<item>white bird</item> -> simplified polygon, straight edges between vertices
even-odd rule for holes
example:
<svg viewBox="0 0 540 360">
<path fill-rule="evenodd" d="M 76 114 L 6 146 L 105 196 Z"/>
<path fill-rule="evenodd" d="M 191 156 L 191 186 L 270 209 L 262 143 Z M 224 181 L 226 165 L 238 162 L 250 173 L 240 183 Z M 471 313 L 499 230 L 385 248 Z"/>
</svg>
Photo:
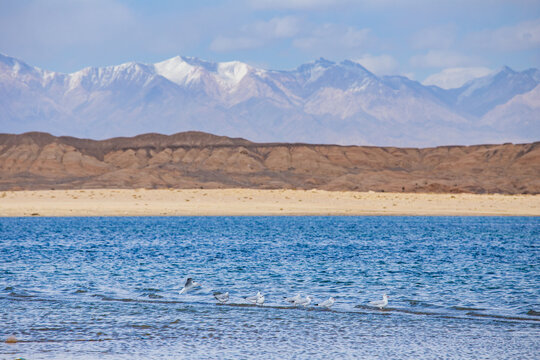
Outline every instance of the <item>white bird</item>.
<svg viewBox="0 0 540 360">
<path fill-rule="evenodd" d="M 313 299 L 313 297 L 311 296 L 306 296 L 305 298 L 301 298 L 298 300 L 294 302 L 295 307 L 296 306 L 301 305 L 305 307 L 306 307 L 310 304 Z"/>
<path fill-rule="evenodd" d="M 329 309 L 331 307 L 332 307 L 335 302 L 335 298 L 333 297 L 328 297 L 330 298 L 321 303 L 317 304 L 317 306 L 322 307 Z"/>
<path fill-rule="evenodd" d="M 388 302 L 388 297 L 385 293 L 382 300 L 371 301 L 369 304 L 373 306 L 378 307 L 382 310 L 383 308 L 387 306 Z"/>
<path fill-rule="evenodd" d="M 200 286 L 202 285 L 192 280 L 194 279 L 191 278 L 187 278 L 187 279 L 184 286 L 180 292 L 180 294 L 186 293 L 194 288 L 195 287 Z"/>
<path fill-rule="evenodd" d="M 255 296 L 247 297 L 245 299 L 257 305 L 263 305 L 265 300 L 264 295 L 261 294 L 259 290 Z"/>
<path fill-rule="evenodd" d="M 300 300 L 301 299 L 301 295 L 299 292 L 298 294 L 292 297 L 285 297 L 285 301 L 289 302 L 290 303 L 295 303 L 295 302 Z"/>
<path fill-rule="evenodd" d="M 222 293 L 220 292 L 214 292 L 213 295 L 218 301 L 222 303 L 226 303 L 229 299 L 229 292 Z"/>
</svg>

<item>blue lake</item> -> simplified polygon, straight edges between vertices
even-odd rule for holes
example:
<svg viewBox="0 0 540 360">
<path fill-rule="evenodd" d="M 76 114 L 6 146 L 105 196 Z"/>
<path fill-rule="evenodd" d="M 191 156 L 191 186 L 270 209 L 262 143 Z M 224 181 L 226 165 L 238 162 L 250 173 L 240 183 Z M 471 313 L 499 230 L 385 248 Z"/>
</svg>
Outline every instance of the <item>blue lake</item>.
<svg viewBox="0 0 540 360">
<path fill-rule="evenodd" d="M 0 359 L 175 359 L 220 358 L 309 359 L 354 358 L 537 359 L 540 352 L 540 218 L 528 217 L 144 217 L 136 218 L 0 218 L 0 335 L 3 341 L 12 334 L 20 341 L 15 344 L 0 343 Z M 297 294 L 312 295 L 316 304 L 332 296 L 337 300 L 331 310 L 288 306 L 283 297 Z M 252 306 L 243 298 L 259 291 L 266 296 L 264 306 Z M 188 276 L 203 284 L 187 294 L 178 294 Z M 389 305 L 383 310 L 369 306 L 369 301 L 381 299 L 383 292 L 389 295 Z M 211 293 L 230 291 L 229 303 L 218 306 Z"/>
</svg>

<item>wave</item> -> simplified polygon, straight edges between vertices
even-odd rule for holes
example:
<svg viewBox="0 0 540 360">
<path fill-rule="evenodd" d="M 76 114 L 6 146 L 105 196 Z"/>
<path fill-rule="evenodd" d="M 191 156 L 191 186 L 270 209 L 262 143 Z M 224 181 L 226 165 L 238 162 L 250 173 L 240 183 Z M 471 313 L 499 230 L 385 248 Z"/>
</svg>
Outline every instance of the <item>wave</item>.
<svg viewBox="0 0 540 360">
<path fill-rule="evenodd" d="M 358 304 L 352 307 L 353 310 L 345 309 L 337 307 L 330 309 L 315 307 L 305 307 L 288 305 L 270 304 L 266 304 L 262 306 L 248 303 L 221 303 L 187 300 L 147 299 L 115 297 L 101 294 L 92 294 L 91 297 L 107 302 L 138 304 L 192 305 L 207 306 L 215 306 L 237 308 L 253 308 L 283 310 L 306 311 L 321 311 L 345 314 L 368 315 L 382 315 L 403 314 L 419 316 L 433 316 L 457 319 L 487 319 L 509 321 L 520 321 L 540 323 L 540 312 L 531 309 L 522 316 L 509 314 L 498 314 L 490 313 L 489 309 L 459 306 L 454 306 L 445 308 L 438 305 L 418 302 L 412 306 L 420 306 L 427 310 L 420 310 L 412 308 L 388 307 L 380 309 L 367 305 Z M 57 301 L 82 301 L 74 297 L 58 299 L 56 298 L 43 298 L 33 295 L 11 292 L 5 296 L 0 296 L 0 300 L 59 302 Z M 193 309 L 185 309 L 185 311 L 196 311 Z M 436 310 L 428 310 L 426 309 L 438 309 Z M 183 309 L 177 309 L 179 312 Z M 411 299 L 407 302 L 411 303 Z"/>
</svg>

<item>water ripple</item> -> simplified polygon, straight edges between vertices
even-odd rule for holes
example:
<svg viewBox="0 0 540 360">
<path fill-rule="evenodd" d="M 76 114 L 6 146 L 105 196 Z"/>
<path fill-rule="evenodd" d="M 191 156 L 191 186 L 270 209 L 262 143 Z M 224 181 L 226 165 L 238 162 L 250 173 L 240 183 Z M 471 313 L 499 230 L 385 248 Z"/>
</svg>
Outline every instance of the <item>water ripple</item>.
<svg viewBox="0 0 540 360">
<path fill-rule="evenodd" d="M 293 358 L 534 358 L 540 351 L 540 302 L 540 218 L 381 217 L 182 217 L 178 218 L 1 218 L 0 225 L 0 320 L 4 339 L 13 334 L 20 341 L 0 348 L 0 355 L 38 359 L 71 358 L 129 358 L 282 358 L 284 353 Z M 334 295 L 336 303 L 332 309 L 293 307 L 282 300 L 297 293 L 315 296 L 314 304 Z M 204 286 L 187 294 L 178 294 L 186 277 L 193 277 Z M 390 294 L 389 306 L 382 310 L 367 305 L 372 300 L 379 299 L 384 292 Z M 267 298 L 263 307 L 248 303 L 243 297 L 253 295 L 260 290 Z M 230 303 L 217 305 L 212 291 L 230 291 Z"/>
</svg>

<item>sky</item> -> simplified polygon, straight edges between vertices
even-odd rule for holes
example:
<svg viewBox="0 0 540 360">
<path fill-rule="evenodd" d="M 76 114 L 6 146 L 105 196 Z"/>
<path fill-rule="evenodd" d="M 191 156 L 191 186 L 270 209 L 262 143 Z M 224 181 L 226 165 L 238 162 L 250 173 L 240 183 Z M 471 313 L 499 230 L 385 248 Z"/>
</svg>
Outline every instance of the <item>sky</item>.
<svg viewBox="0 0 540 360">
<path fill-rule="evenodd" d="M 348 59 L 358 62 L 377 75 L 403 75 L 426 84 L 433 84 L 448 88 L 456 87 L 473 78 L 486 75 L 506 65 L 518 71 L 540 66 L 540 0 L 333 0 L 216 0 L 182 1 L 164 0 L 154 1 L 132 0 L 0 0 L 0 53 L 17 58 L 40 68 L 66 73 L 73 72 L 89 66 L 107 66 L 131 61 L 154 63 L 179 55 L 196 57 L 211 61 L 240 61 L 265 69 L 288 70 L 321 57 L 338 62 Z"/>
</svg>

